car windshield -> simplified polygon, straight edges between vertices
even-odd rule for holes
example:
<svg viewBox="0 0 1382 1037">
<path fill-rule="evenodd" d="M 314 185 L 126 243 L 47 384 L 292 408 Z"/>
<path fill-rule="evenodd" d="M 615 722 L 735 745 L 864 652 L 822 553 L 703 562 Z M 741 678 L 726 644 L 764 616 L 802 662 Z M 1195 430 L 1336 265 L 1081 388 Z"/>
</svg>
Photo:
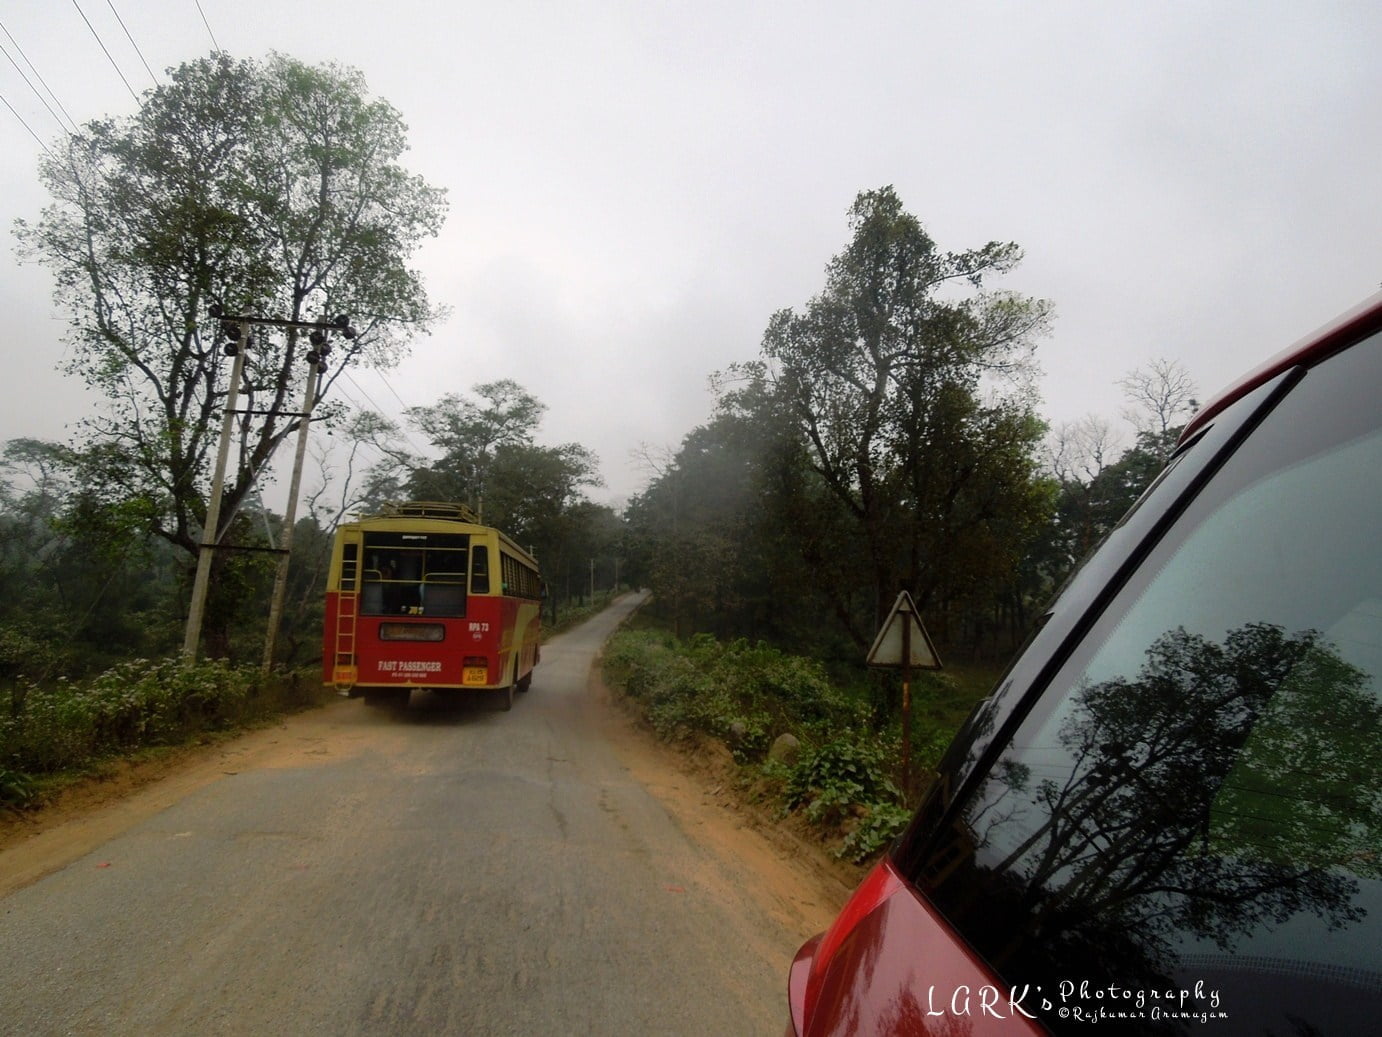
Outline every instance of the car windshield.
<svg viewBox="0 0 1382 1037">
<path fill-rule="evenodd" d="M 1009 984 L 1041 989 L 1053 1027 L 1080 1030 L 1099 1012 L 1123 1013 L 1150 1032 L 1187 1032 L 1212 1018 L 1215 1033 L 1352 1033 L 1368 1029 L 1382 986 L 1375 946 L 1375 920 L 1382 911 L 1382 558 L 1381 433 L 1373 389 L 1382 382 L 1382 350 L 1376 337 L 1310 372 L 1226 463 L 1106 610 L 962 807 L 946 838 L 912 866 L 912 877 Z"/>
</svg>

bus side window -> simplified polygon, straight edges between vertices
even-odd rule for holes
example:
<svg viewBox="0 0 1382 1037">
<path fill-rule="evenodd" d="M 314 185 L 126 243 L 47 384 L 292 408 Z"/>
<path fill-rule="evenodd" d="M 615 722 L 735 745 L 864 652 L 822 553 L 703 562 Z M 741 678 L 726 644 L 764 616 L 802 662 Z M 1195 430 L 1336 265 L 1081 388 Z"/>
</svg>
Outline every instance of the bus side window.
<svg viewBox="0 0 1382 1037">
<path fill-rule="evenodd" d="M 471 594 L 489 594 L 489 579 L 488 552 L 486 546 L 477 544 L 472 547 L 471 576 Z"/>
</svg>

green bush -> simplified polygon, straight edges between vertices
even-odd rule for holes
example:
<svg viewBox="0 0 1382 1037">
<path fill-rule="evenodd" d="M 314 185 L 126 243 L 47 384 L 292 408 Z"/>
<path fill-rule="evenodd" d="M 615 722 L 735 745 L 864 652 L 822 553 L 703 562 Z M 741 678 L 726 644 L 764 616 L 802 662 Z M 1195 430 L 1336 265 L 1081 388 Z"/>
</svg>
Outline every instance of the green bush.
<svg viewBox="0 0 1382 1037">
<path fill-rule="evenodd" d="M 0 806 L 26 806 L 36 797 L 36 786 L 32 779 L 23 774 L 0 767 Z"/>
<path fill-rule="evenodd" d="M 887 774 L 888 762 L 881 747 L 855 739 L 841 738 L 807 752 L 792 770 L 786 786 L 786 805 L 789 811 L 805 807 L 807 815 L 813 821 L 834 825 L 844 822 L 855 805 L 869 807 L 882 802 L 898 804 L 902 795 Z"/>
<path fill-rule="evenodd" d="M 664 739 L 675 740 L 695 731 L 724 740 L 740 764 L 758 764 L 768 781 L 781 786 L 784 813 L 799 810 L 814 824 L 844 837 L 840 855 L 859 862 L 876 854 L 900 832 L 910 814 L 894 781 L 898 754 L 893 735 L 881 736 L 869 727 L 866 699 L 838 688 L 816 661 L 786 655 L 772 646 L 740 640 L 723 644 L 704 634 L 680 644 L 665 631 L 620 631 L 606 647 L 605 674 L 640 705 L 653 729 Z M 808 748 L 795 766 L 768 763 L 764 758 L 771 740 L 783 731 L 793 733 Z M 948 732 L 934 731 L 921 741 L 928 751 L 948 738 Z"/>
<path fill-rule="evenodd" d="M 911 819 L 911 811 L 896 803 L 880 802 L 870 807 L 867 815 L 855 829 L 847 835 L 837 855 L 846 858 L 855 863 L 861 863 L 874 857 L 888 847 L 902 832 Z"/>
<path fill-rule="evenodd" d="M 632 698 L 643 699 L 651 695 L 662 674 L 676 657 L 671 636 L 648 631 L 624 631 L 616 635 L 606 646 L 603 658 L 604 669 Z"/>
<path fill-rule="evenodd" d="M 33 777 L 80 769 L 101 758 L 155 746 L 177 744 L 206 732 L 224 730 L 316 700 L 294 681 L 279 674 L 265 679 L 258 669 L 211 661 L 191 664 L 174 658 L 158 660 L 133 660 L 116 665 L 88 681 L 76 682 L 62 678 L 42 685 L 21 677 L 0 693 L 0 802 L 21 803 L 33 798 Z"/>
</svg>

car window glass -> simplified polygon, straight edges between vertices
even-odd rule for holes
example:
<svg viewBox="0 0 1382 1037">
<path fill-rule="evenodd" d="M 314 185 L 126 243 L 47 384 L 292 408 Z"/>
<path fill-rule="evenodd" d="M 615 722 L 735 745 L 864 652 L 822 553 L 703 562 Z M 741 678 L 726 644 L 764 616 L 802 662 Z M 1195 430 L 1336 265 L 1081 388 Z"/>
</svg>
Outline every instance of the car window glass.
<svg viewBox="0 0 1382 1037">
<path fill-rule="evenodd" d="M 1375 339 L 1313 370 L 1225 465 L 1090 632 L 964 808 L 961 821 L 919 876 L 936 903 L 1009 982 L 1044 986 L 1049 993 L 1081 980 L 1134 992 L 1195 988 L 1215 992 L 1229 1032 L 1362 1032 L 1382 987 L 1374 941 L 1382 904 L 1382 544 L 1381 435 L 1373 388 L 1382 384 L 1382 359 Z"/>
<path fill-rule="evenodd" d="M 1119 577 L 1130 557 L 1144 542 L 1151 543 L 1177 507 L 1231 449 L 1252 426 L 1279 401 L 1303 372 L 1292 369 L 1265 383 L 1224 409 L 1177 454 L 1133 507 L 1110 532 L 1103 545 L 1080 563 L 1048 610 L 1036 622 L 1033 631 L 996 688 L 995 693 L 977 707 L 956 738 L 938 770 L 942 779 L 935 783 L 898 851 L 906 868 L 912 869 L 918 855 L 923 855 L 937 819 L 950 807 L 952 793 L 968 786 L 974 767 L 989 754 L 991 747 L 1011 734 L 1009 718 L 1025 714 L 1030 692 L 1079 623 L 1089 608 L 1122 582 Z"/>
</svg>

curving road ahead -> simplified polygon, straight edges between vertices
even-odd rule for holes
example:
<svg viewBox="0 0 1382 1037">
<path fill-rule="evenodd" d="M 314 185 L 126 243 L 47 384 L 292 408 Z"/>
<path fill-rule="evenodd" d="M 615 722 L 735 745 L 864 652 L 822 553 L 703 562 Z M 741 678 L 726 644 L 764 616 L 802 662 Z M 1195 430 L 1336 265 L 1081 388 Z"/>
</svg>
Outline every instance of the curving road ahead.
<svg viewBox="0 0 1382 1037">
<path fill-rule="evenodd" d="M 20 887 L 35 847 L 0 853 L 0 1032 L 7 1034 L 488 1034 L 779 1034 L 785 1021 L 785 971 L 796 945 L 838 905 L 804 890 L 778 890 L 711 830 L 726 823 L 671 807 L 639 777 L 671 791 L 678 779 L 653 776 L 619 745 L 618 723 L 586 679 L 598 648 L 637 601 L 627 597 L 599 617 L 546 645 L 532 688 L 507 714 L 488 702 L 449 706 L 417 693 L 407 714 L 391 716 L 346 700 L 236 742 L 195 775 L 155 788 L 91 823 L 87 844 L 33 872 L 44 876 Z"/>
</svg>

